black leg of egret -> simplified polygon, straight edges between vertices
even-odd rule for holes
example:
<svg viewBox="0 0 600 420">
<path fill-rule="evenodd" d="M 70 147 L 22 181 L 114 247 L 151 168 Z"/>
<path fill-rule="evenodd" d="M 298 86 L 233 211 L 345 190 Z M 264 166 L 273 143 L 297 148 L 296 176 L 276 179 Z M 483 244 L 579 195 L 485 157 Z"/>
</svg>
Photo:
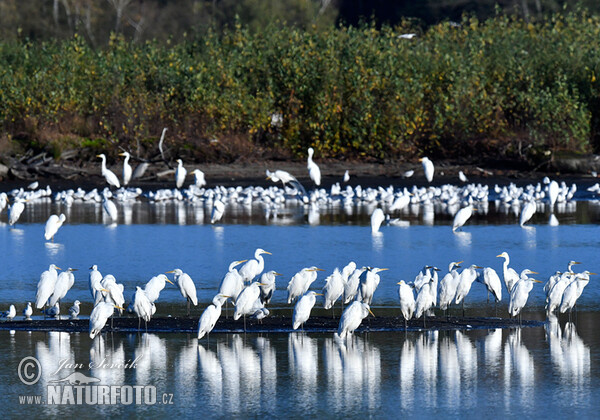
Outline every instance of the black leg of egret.
<svg viewBox="0 0 600 420">
<path fill-rule="evenodd" d="M 465 299 L 463 298 L 462 302 L 462 306 L 463 318 L 465 317 L 465 313 L 464 302 Z"/>
<path fill-rule="evenodd" d="M 138 333 L 141 329 L 141 319 L 142 318 L 138 317 Z"/>
<path fill-rule="evenodd" d="M 246 332 L 246 321 L 245 314 L 243 315 L 244 323 L 244 332 Z"/>
</svg>

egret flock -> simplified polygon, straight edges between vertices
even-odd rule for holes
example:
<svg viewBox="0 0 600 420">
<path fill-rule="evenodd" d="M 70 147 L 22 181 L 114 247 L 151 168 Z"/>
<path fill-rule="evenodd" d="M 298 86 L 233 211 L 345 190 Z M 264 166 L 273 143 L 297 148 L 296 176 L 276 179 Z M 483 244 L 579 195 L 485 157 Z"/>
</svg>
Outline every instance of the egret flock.
<svg viewBox="0 0 600 420">
<path fill-rule="evenodd" d="M 183 189 L 188 172 L 179 158 L 175 174 L 176 188 L 144 193 L 140 188 L 127 187 L 136 176 L 129 164 L 130 154 L 124 151 L 122 187 L 118 177 L 106 165 L 106 156 L 100 153 L 101 173 L 108 185 L 103 191 L 66 190 L 53 194 L 50 188 L 29 190 L 19 189 L 0 194 L 0 211 L 8 207 L 8 221 L 11 226 L 17 223 L 27 203 L 49 197 L 68 207 L 76 201 L 100 202 L 109 220 L 115 224 L 119 217 L 116 202 L 123 203 L 144 199 L 150 202 L 182 201 L 211 208 L 211 223 L 219 223 L 229 206 L 262 203 L 267 214 L 278 214 L 290 201 L 313 208 L 335 204 L 350 206 L 359 203 L 371 206 L 371 232 L 377 236 L 384 225 L 406 226 L 402 220 L 392 217 L 410 207 L 422 208 L 424 213 L 443 213 L 453 216 L 452 231 L 462 230 L 475 211 L 485 213 L 492 194 L 497 204 L 518 214 L 519 225 L 524 226 L 542 205 L 548 204 L 552 213 L 555 206 L 571 202 L 578 187 L 547 179 L 541 184 L 518 187 L 514 183 L 504 187 L 469 184 L 464 172 L 458 175 L 463 186 L 447 185 L 396 189 L 392 187 L 364 188 L 336 183 L 328 190 L 321 188 L 321 171 L 313 159 L 314 151 L 311 147 L 308 151 L 307 169 L 311 180 L 316 188 L 308 192 L 295 176 L 283 170 L 266 171 L 267 178 L 275 183 L 282 182 L 282 187 L 221 187 L 207 188 L 204 173 L 198 169 L 191 171 L 195 181 Z M 538 274 L 527 267 L 518 273 L 511 267 L 508 252 L 503 252 L 496 257 L 504 258 L 501 276 L 492 268 L 471 264 L 460 271 L 462 262 L 450 262 L 447 273 L 439 280 L 439 268 L 425 265 L 413 281 L 397 280 L 400 311 L 406 329 L 407 320 L 434 317 L 436 308 L 447 314 L 450 305 L 462 305 L 464 317 L 464 303 L 474 283 L 482 283 L 496 303 L 502 300 L 502 277 L 508 298 L 508 310 L 511 317 L 520 316 L 534 284 L 542 281 L 529 276 Z M 343 308 L 336 337 L 345 338 L 360 326 L 363 319 L 373 314 L 370 305 L 381 279 L 380 274 L 388 268 L 357 265 L 352 261 L 342 268 L 337 268 L 326 278 L 324 287 L 320 291 L 310 290 L 322 268 L 311 266 L 303 268 L 291 277 L 287 286 L 287 303 L 293 306 L 290 326 L 294 329 L 302 328 L 309 320 L 311 311 L 322 295 L 324 310 L 332 310 L 339 300 Z M 134 288 L 127 306 L 124 287 L 112 274 L 102 275 L 96 264 L 90 267 L 88 279 L 93 308 L 90 315 L 89 332 L 91 339 L 99 334 L 117 309 L 120 315 L 127 311 L 147 323 L 156 312 L 156 303 L 167 284 L 176 286 L 186 301 L 188 317 L 191 305 L 198 306 L 197 290 L 191 276 L 178 268 L 154 276 L 143 286 Z M 230 302 L 235 306 L 233 320 L 243 318 L 244 329 L 247 317 L 261 319 L 271 314 L 267 307 L 276 291 L 276 278 L 282 274 L 274 270 L 265 271 L 265 256 L 272 253 L 258 247 L 253 258 L 233 261 L 223 276 L 212 301 L 204 310 L 198 322 L 198 340 L 210 333 L 222 315 L 222 307 Z M 29 301 L 23 312 L 24 319 L 31 319 L 34 309 L 41 310 L 44 316 L 60 317 L 60 304 L 75 282 L 74 267 L 63 270 L 51 263 L 49 268 L 41 274 L 36 293 L 34 308 Z M 571 312 L 593 273 L 589 271 L 575 272 L 573 266 L 580 263 L 571 260 L 565 271 L 557 271 L 544 286 L 547 314 Z M 44 238 L 53 241 L 67 217 L 61 214 L 50 216 L 45 227 Z M 427 181 L 432 182 L 434 174 L 433 162 L 424 156 L 421 160 Z M 76 301 L 68 312 L 71 319 L 80 317 L 80 302 Z M 0 314 L 3 318 L 14 319 L 17 310 L 12 304 L 8 311 Z M 594 194 L 600 193 L 600 185 L 587 189 Z M 342 181 L 346 184 L 351 177 L 347 170 Z M 165 274 L 173 274 L 172 281 Z"/>
</svg>

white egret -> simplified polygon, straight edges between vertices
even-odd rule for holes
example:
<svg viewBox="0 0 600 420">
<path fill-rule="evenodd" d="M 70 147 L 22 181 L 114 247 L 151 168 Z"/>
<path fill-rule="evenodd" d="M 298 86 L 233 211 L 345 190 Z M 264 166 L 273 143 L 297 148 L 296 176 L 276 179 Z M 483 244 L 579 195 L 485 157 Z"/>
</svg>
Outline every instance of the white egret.
<svg viewBox="0 0 600 420">
<path fill-rule="evenodd" d="M 427 157 L 424 157 L 419 159 L 419 160 L 422 164 L 425 176 L 428 182 L 432 182 L 434 174 L 434 166 L 432 161 Z"/>
<path fill-rule="evenodd" d="M 114 202 L 109 199 L 108 194 L 105 190 L 102 195 L 103 198 L 102 201 L 103 208 L 107 215 L 108 215 L 112 222 L 116 222 L 118 219 L 118 211 L 116 206 Z"/>
<path fill-rule="evenodd" d="M 508 266 L 510 262 L 510 258 L 507 252 L 503 252 L 495 257 L 498 257 L 504 258 L 503 269 L 503 275 L 504 283 L 506 287 L 508 293 L 510 294 L 515 283 L 519 280 L 519 276 L 516 271 Z"/>
<path fill-rule="evenodd" d="M 27 306 L 23 309 L 23 316 L 25 320 L 31 320 L 31 317 L 33 313 L 32 305 L 31 302 L 27 302 Z"/>
<path fill-rule="evenodd" d="M 62 225 L 66 219 L 66 217 L 64 214 L 60 214 L 60 216 L 53 214 L 48 219 L 45 226 L 45 237 L 46 241 L 52 240 L 54 243 L 54 236 Z"/>
<path fill-rule="evenodd" d="M 471 203 L 456 212 L 453 222 L 452 229 L 453 232 L 462 227 L 468 220 L 476 210 Z"/>
<path fill-rule="evenodd" d="M 10 227 L 11 226 L 15 225 L 23 212 L 25 207 L 25 200 L 17 198 L 12 205 L 9 206 L 8 215 L 8 219 Z"/>
<path fill-rule="evenodd" d="M 219 222 L 222 218 L 224 214 L 225 210 L 225 205 L 221 200 L 217 199 L 213 202 L 213 206 L 211 214 L 211 224 L 213 224 Z"/>
<path fill-rule="evenodd" d="M 349 182 L 350 178 L 350 175 L 348 170 L 346 170 L 343 176 L 343 180 L 341 180 L 345 183 Z"/>
<path fill-rule="evenodd" d="M 233 261 L 229 266 L 228 271 L 222 280 L 218 290 L 221 295 L 229 296 L 232 300 L 235 303 L 239 294 L 240 294 L 244 287 L 244 283 L 243 279 L 235 267 L 242 263 L 248 260 L 242 260 L 238 261 Z"/>
<path fill-rule="evenodd" d="M 459 180 L 464 183 L 467 182 L 468 182 L 468 178 L 466 176 L 463 171 L 459 171 L 458 176 Z"/>
<path fill-rule="evenodd" d="M 106 163 L 106 157 L 104 154 L 100 154 L 96 156 L 102 159 L 101 173 L 102 175 L 105 179 L 108 184 L 117 188 L 120 188 L 120 183 L 117 176 L 112 171 L 107 168 Z"/>
<path fill-rule="evenodd" d="M 456 295 L 456 291 L 460 280 L 460 275 L 457 270 L 462 262 L 463 261 L 457 262 L 451 262 L 448 269 L 449 271 L 442 279 L 440 282 L 439 303 L 440 309 L 447 311 L 448 307 L 454 299 Z"/>
<path fill-rule="evenodd" d="M 367 267 L 367 269 L 361 277 L 360 288 L 360 292 L 361 300 L 369 305 L 371 304 L 374 293 L 380 282 L 380 277 L 378 273 L 382 271 L 389 270 L 388 268 Z"/>
<path fill-rule="evenodd" d="M 520 314 L 527 301 L 529 294 L 533 287 L 533 282 L 541 283 L 541 281 L 528 277 L 529 274 L 538 274 L 528 269 L 522 271 L 519 281 L 515 285 L 510 295 L 509 310 L 509 314 L 513 317 Z"/>
<path fill-rule="evenodd" d="M 8 311 L 4 312 L 1 313 L 1 317 L 5 318 L 9 321 L 13 320 L 13 319 L 16 315 L 16 309 L 14 305 L 12 304 L 11 304 Z"/>
<path fill-rule="evenodd" d="M 369 313 L 374 316 L 370 309 L 369 305 L 366 302 L 354 301 L 345 309 L 341 317 L 337 332 L 338 338 L 344 339 L 353 333 L 360 325 L 363 319 L 367 317 Z"/>
<path fill-rule="evenodd" d="M 347 304 L 353 300 L 354 300 L 358 292 L 360 284 L 360 278 L 362 274 L 367 268 L 362 266 L 361 268 L 357 268 L 353 271 L 345 285 L 344 290 L 344 304 Z"/>
<path fill-rule="evenodd" d="M 67 292 L 71 289 L 73 285 L 75 280 L 73 272 L 78 270 L 69 267 L 68 269 L 62 272 L 58 275 L 57 280 L 55 284 L 54 290 L 49 300 L 49 305 L 54 306 L 58 302 L 59 302 L 66 296 Z"/>
<path fill-rule="evenodd" d="M 561 275 L 559 279 L 550 290 L 547 295 L 546 304 L 546 310 L 548 315 L 550 314 L 559 307 L 563 299 L 564 292 L 567 287 L 574 279 L 575 274 L 571 272 L 566 272 Z"/>
<path fill-rule="evenodd" d="M 119 309 L 119 313 L 122 314 L 123 308 L 125 302 L 124 295 L 124 284 L 118 284 L 114 276 L 108 273 L 103 279 L 101 283 L 105 293 L 104 297 L 104 301 L 113 303 L 115 307 Z"/>
<path fill-rule="evenodd" d="M 212 304 L 208 306 L 203 312 L 199 319 L 198 329 L 198 333 L 197 338 L 200 339 L 205 335 L 209 335 L 213 329 L 216 323 L 220 317 L 223 303 L 227 300 L 228 296 L 218 294 L 212 299 Z"/>
<path fill-rule="evenodd" d="M 145 286 L 144 291 L 147 297 L 152 304 L 159 298 L 161 292 L 165 287 L 167 282 L 174 285 L 174 283 L 169 280 L 166 275 L 162 274 L 153 277 L 149 280 Z"/>
<path fill-rule="evenodd" d="M 311 146 L 308 150 L 307 164 L 307 168 L 309 172 L 309 176 L 316 186 L 320 186 L 321 182 L 321 173 L 318 165 L 313 161 L 314 150 Z"/>
<path fill-rule="evenodd" d="M 585 286 L 589 283 L 590 275 L 594 275 L 597 273 L 590 272 L 586 270 L 582 273 L 575 274 L 575 279 L 568 285 L 564 291 L 563 295 L 562 302 L 559 309 L 561 313 L 565 313 L 567 310 L 572 311 L 573 307 L 575 306 L 578 299 L 581 295 Z"/>
<path fill-rule="evenodd" d="M 414 295 L 413 288 L 409 285 L 403 280 L 397 283 L 399 287 L 398 291 L 401 311 L 405 322 L 405 329 L 407 329 L 407 321 L 412 318 L 416 307 L 416 303 Z"/>
<path fill-rule="evenodd" d="M 455 299 L 455 303 L 458 304 L 462 302 L 463 314 L 464 317 L 464 300 L 468 294 L 471 288 L 472 284 L 477 278 L 477 274 L 476 269 L 480 269 L 483 268 L 474 264 L 469 267 L 463 270 L 459 278 L 459 283 L 457 287 Z"/>
<path fill-rule="evenodd" d="M 550 212 L 554 212 L 554 206 L 557 200 L 560 190 L 559 184 L 554 180 L 553 180 L 549 183 L 548 188 L 548 198 L 550 206 Z"/>
<path fill-rule="evenodd" d="M 127 186 L 132 178 L 132 173 L 133 173 L 131 165 L 130 166 L 129 161 L 131 156 L 130 153 L 125 151 L 119 154 L 120 156 L 124 156 L 123 169 L 122 174 L 123 182 L 123 186 Z"/>
<path fill-rule="evenodd" d="M 488 301 L 489 299 L 489 292 L 493 295 L 496 303 L 501 301 L 502 295 L 502 285 L 499 277 L 497 273 L 492 267 L 487 267 L 483 269 L 482 276 L 482 282 L 486 287 L 488 291 Z"/>
<path fill-rule="evenodd" d="M 333 307 L 335 303 L 342 295 L 344 291 L 344 283 L 342 275 L 338 268 L 335 268 L 333 273 L 325 279 L 325 285 L 322 291 L 324 298 L 324 309 L 328 310 Z"/>
<path fill-rule="evenodd" d="M 140 328 L 141 320 L 144 319 L 147 328 L 147 324 L 150 320 L 154 312 L 152 303 L 148 298 L 144 290 L 140 287 L 136 285 L 136 291 L 135 291 L 132 299 L 133 305 L 133 311 L 138 317 L 138 329 Z"/>
<path fill-rule="evenodd" d="M 424 329 L 426 319 L 427 311 L 432 308 L 434 304 L 432 290 L 433 284 L 431 280 L 424 284 L 418 292 L 415 302 L 415 306 L 414 317 L 417 319 L 423 316 L 423 323 Z"/>
<path fill-rule="evenodd" d="M 325 271 L 321 269 L 313 266 L 311 267 L 304 268 L 294 275 L 289 282 L 287 287 L 288 295 L 287 302 L 288 304 L 292 303 L 295 299 L 301 296 L 307 292 L 311 285 L 317 278 L 317 271 Z"/>
<path fill-rule="evenodd" d="M 309 319 L 311 311 L 314 306 L 316 302 L 316 296 L 321 296 L 323 295 L 314 291 L 308 291 L 299 299 L 295 305 L 293 312 L 293 329 L 295 330 L 302 325 Z"/>
<path fill-rule="evenodd" d="M 254 255 L 254 259 L 250 259 L 238 270 L 245 282 L 250 282 L 264 270 L 264 260 L 262 254 L 272 255 L 271 253 L 260 248 L 256 248 Z"/>
<path fill-rule="evenodd" d="M 378 233 L 381 225 L 385 220 L 385 215 L 382 209 L 378 207 L 377 208 L 376 207 L 371 215 L 371 225 L 372 233 L 374 234 Z"/>
<path fill-rule="evenodd" d="M 536 211 L 536 206 L 535 201 L 531 200 L 528 200 L 524 205 L 520 214 L 519 223 L 520 227 L 524 227 L 525 223 L 527 223 L 535 213 Z"/>
<path fill-rule="evenodd" d="M 101 283 L 103 278 L 102 274 L 98 270 L 97 264 L 90 267 L 89 280 L 89 284 L 88 282 L 90 292 L 94 303 L 98 302 L 97 296 L 98 290 L 102 288 Z"/>
<path fill-rule="evenodd" d="M 185 179 L 187 175 L 187 170 L 184 168 L 183 163 L 181 159 L 177 159 L 178 166 L 177 167 L 175 173 L 175 177 L 176 185 L 177 189 L 183 188 L 182 187 L 185 181 Z"/>
<path fill-rule="evenodd" d="M 94 307 L 90 316 L 89 325 L 89 335 L 92 340 L 99 334 L 106 324 L 108 318 L 112 316 L 114 312 L 116 306 L 112 303 L 108 302 L 101 302 Z"/>
<path fill-rule="evenodd" d="M 201 188 L 205 186 L 206 184 L 205 176 L 204 172 L 199 169 L 195 169 L 191 172 L 194 176 L 194 184 L 196 187 Z"/>
<path fill-rule="evenodd" d="M 197 307 L 198 302 L 196 286 L 193 281 L 189 275 L 178 268 L 167 272 L 168 273 L 174 273 L 174 278 L 175 284 L 179 287 L 181 295 L 186 299 L 187 303 L 187 315 L 190 316 L 190 303 Z"/>
<path fill-rule="evenodd" d="M 69 309 L 69 312 L 71 319 L 78 319 L 78 317 L 80 313 L 80 302 L 79 300 L 75 300 L 73 304 Z"/>
<path fill-rule="evenodd" d="M 260 284 L 261 282 L 260 291 L 260 296 L 261 302 L 265 305 L 269 304 L 273 294 L 276 289 L 276 276 L 280 276 L 283 275 L 273 270 L 272 270 L 262 274 L 260 278 Z"/>
<path fill-rule="evenodd" d="M 281 170 L 277 170 L 273 172 L 266 170 L 267 179 L 272 181 L 277 182 L 281 181 L 283 185 L 290 184 L 299 191 L 305 196 L 307 195 L 306 191 L 302 184 L 293 175 L 286 171 Z"/>
<path fill-rule="evenodd" d="M 546 294 L 546 302 L 548 302 L 550 292 L 554 286 L 560 279 L 562 275 L 562 271 L 556 271 L 555 274 L 551 275 L 545 285 L 543 289 Z"/>
<path fill-rule="evenodd" d="M 49 268 L 41 274 L 40 279 L 37 286 L 37 289 L 35 305 L 37 309 L 42 309 L 47 303 L 50 297 L 54 292 L 54 288 L 58 278 L 57 270 L 61 269 L 54 264 L 50 264 Z"/>
<path fill-rule="evenodd" d="M 251 315 L 255 312 L 251 309 L 253 309 L 255 302 L 259 299 L 260 293 L 260 282 L 254 282 L 247 286 L 246 286 L 238 296 L 235 306 L 236 306 L 233 319 L 237 321 L 240 317 L 244 316 L 244 332 L 246 328 L 245 319 L 245 315 Z"/>
</svg>

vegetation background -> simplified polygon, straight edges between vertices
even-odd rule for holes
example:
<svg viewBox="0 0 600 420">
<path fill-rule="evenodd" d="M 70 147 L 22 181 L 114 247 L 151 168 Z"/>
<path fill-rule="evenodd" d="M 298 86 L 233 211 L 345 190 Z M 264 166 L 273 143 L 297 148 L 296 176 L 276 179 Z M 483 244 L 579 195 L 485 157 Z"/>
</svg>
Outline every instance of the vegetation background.
<svg viewBox="0 0 600 420">
<path fill-rule="evenodd" d="M 176 155 L 195 162 L 228 162 L 257 159 L 301 159 L 312 145 L 320 158 L 372 161 L 395 159 L 414 160 L 423 154 L 470 164 L 487 159 L 517 160 L 532 166 L 562 154 L 583 154 L 600 152 L 600 95 L 597 78 L 600 72 L 600 4 L 595 1 L 565 2 L 550 0 L 446 0 L 400 1 L 378 0 L 103 0 L 1 0 L 0 5 L 0 160 L 43 152 L 57 159 L 68 156 L 87 161 L 102 151 L 113 157 L 123 149 L 142 159 L 155 157 L 162 127 L 169 128 L 165 143 Z"/>
</svg>

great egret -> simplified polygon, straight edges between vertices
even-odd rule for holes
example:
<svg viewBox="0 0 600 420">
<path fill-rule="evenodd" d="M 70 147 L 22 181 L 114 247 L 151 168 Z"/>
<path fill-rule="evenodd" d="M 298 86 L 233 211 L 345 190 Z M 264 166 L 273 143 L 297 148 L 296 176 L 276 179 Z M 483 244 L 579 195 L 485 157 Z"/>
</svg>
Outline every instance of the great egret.
<svg viewBox="0 0 600 420">
<path fill-rule="evenodd" d="M 110 186 L 114 186 L 116 188 L 120 188 L 120 183 L 117 176 L 112 171 L 107 168 L 106 163 L 106 157 L 104 154 L 100 154 L 96 156 L 102 159 L 101 173 L 102 175 Z"/>
<path fill-rule="evenodd" d="M 71 319 L 78 319 L 78 317 L 80 313 L 80 302 L 79 300 L 75 300 L 75 301 L 71 307 L 69 308 L 69 312 Z"/>
<path fill-rule="evenodd" d="M 48 219 L 45 226 L 45 237 L 46 241 L 52 239 L 52 242 L 54 242 L 54 236 L 62 225 L 66 219 L 66 217 L 64 214 L 60 214 L 60 216 L 53 214 Z"/>
<path fill-rule="evenodd" d="M 549 183 L 548 188 L 548 198 L 550 206 L 550 212 L 554 212 L 554 204 L 556 203 L 560 190 L 559 184 L 554 180 L 553 180 Z"/>
<path fill-rule="evenodd" d="M 205 187 L 206 183 L 205 176 L 204 172 L 199 169 L 195 169 L 191 172 L 194 176 L 194 180 L 195 184 L 194 185 L 199 188 Z"/>
<path fill-rule="evenodd" d="M 360 325 L 363 319 L 367 317 L 369 313 L 374 316 L 370 309 L 369 305 L 366 302 L 354 301 L 348 306 L 347 306 L 342 315 L 339 324 L 337 334 L 341 339 L 345 339 L 355 331 Z"/>
<path fill-rule="evenodd" d="M 140 328 L 140 324 L 142 319 L 144 320 L 147 328 L 147 324 L 150 320 L 153 314 L 153 305 L 148 298 L 144 290 L 140 287 L 136 285 L 136 291 L 135 291 L 132 299 L 133 303 L 133 311 L 138 317 L 138 329 Z"/>
<path fill-rule="evenodd" d="M 101 302 L 94 307 L 90 316 L 89 325 L 89 335 L 92 340 L 99 334 L 106 324 L 108 318 L 112 316 L 114 312 L 116 306 L 112 303 L 108 302 Z"/>
<path fill-rule="evenodd" d="M 103 278 L 102 274 L 98 270 L 97 264 L 90 267 L 89 280 L 89 289 L 94 303 L 96 303 L 100 300 L 97 297 L 98 290 L 102 289 L 101 282 Z"/>
<path fill-rule="evenodd" d="M 261 302 L 265 305 L 269 303 L 276 288 L 276 276 L 280 276 L 283 275 L 273 270 L 272 270 L 262 274 L 260 278 L 260 284 L 261 282 L 260 291 L 260 296 Z"/>
<path fill-rule="evenodd" d="M 8 219 L 10 227 L 11 226 L 15 225 L 23 212 L 25 207 L 25 200 L 17 198 L 12 205 L 9 206 L 8 215 Z"/>
<path fill-rule="evenodd" d="M 190 276 L 186 273 L 184 273 L 181 269 L 177 268 L 166 273 L 174 273 L 174 278 L 175 284 L 179 287 L 181 295 L 186 299 L 187 303 L 187 315 L 190 316 L 190 302 L 196 307 L 198 303 L 197 296 L 197 291 L 194 283 Z"/>
<path fill-rule="evenodd" d="M 425 328 L 425 323 L 427 311 L 432 308 L 434 304 L 432 291 L 433 285 L 431 280 L 424 284 L 418 292 L 415 302 L 415 308 L 414 315 L 416 319 L 423 317 L 423 324 Z"/>
<path fill-rule="evenodd" d="M 456 212 L 453 222 L 452 229 L 453 232 L 462 227 L 468 220 L 476 210 L 471 203 Z"/>
<path fill-rule="evenodd" d="M 590 275 L 594 275 L 597 273 L 590 272 L 586 270 L 582 273 L 575 274 L 575 279 L 568 285 L 564 291 L 563 295 L 562 302 L 559 309 L 561 313 L 565 313 L 567 310 L 572 311 L 572 309 L 581 295 L 585 286 L 589 283 Z"/>
<path fill-rule="evenodd" d="M 50 297 L 53 293 L 58 276 L 57 270 L 61 269 L 54 264 L 50 264 L 49 268 L 41 274 L 40 279 L 37 286 L 36 301 L 35 305 L 37 309 L 42 309 L 47 303 Z"/>
<path fill-rule="evenodd" d="M 103 191 L 102 197 L 103 197 L 102 203 L 103 207 L 104 210 L 111 220 L 112 222 L 116 222 L 118 219 L 118 211 L 116 206 L 114 202 L 109 199 L 107 191 Z"/>
<path fill-rule="evenodd" d="M 264 260 L 262 254 L 272 255 L 271 253 L 260 248 L 256 248 L 254 255 L 254 259 L 249 259 L 239 270 L 239 274 L 241 275 L 245 282 L 250 282 L 264 270 Z"/>
<path fill-rule="evenodd" d="M 369 305 L 371 304 L 374 293 L 380 282 L 380 277 L 378 273 L 382 271 L 389 270 L 388 268 L 367 267 L 367 269 L 361 277 L 360 288 L 360 292 L 361 300 Z"/>
<path fill-rule="evenodd" d="M 125 151 L 119 154 L 120 156 L 124 156 L 123 169 L 122 173 L 123 183 L 124 186 L 127 186 L 132 178 L 132 173 L 133 173 L 131 165 L 129 163 L 130 157 L 130 153 L 129 153 Z"/>
<path fill-rule="evenodd" d="M 534 201 L 532 200 L 528 200 L 524 205 L 520 214 L 519 223 L 520 227 L 524 227 L 525 223 L 527 223 L 535 213 L 536 211 L 536 205 Z"/>
<path fill-rule="evenodd" d="M 341 180 L 345 183 L 349 182 L 350 178 L 350 175 L 348 170 L 346 170 L 343 176 L 343 180 Z"/>
<path fill-rule="evenodd" d="M 259 299 L 260 293 L 260 282 L 254 282 L 247 286 L 246 286 L 238 296 L 237 300 L 235 305 L 234 320 L 238 320 L 242 316 L 244 316 L 244 332 L 246 328 L 245 319 L 245 315 L 251 315 L 255 312 L 253 310 L 255 302 Z"/>
<path fill-rule="evenodd" d="M 310 313 L 316 302 L 316 296 L 321 296 L 323 295 L 314 291 L 308 291 L 299 299 L 295 305 L 293 313 L 293 329 L 295 330 L 306 322 L 310 318 Z"/>
<path fill-rule="evenodd" d="M 277 182 L 281 181 L 283 185 L 290 184 L 299 191 L 305 196 L 307 195 L 306 191 L 302 184 L 293 175 L 286 171 L 281 170 L 277 170 L 273 172 L 266 170 L 267 179 L 272 181 Z"/>
<path fill-rule="evenodd" d="M 223 303 L 227 300 L 228 296 L 217 294 L 213 299 L 211 304 L 205 309 L 200 317 L 198 327 L 198 333 L 197 337 L 199 341 L 204 335 L 208 335 L 213 329 L 220 316 Z"/>
<path fill-rule="evenodd" d="M 229 266 L 228 271 L 222 280 L 219 289 L 219 293 L 230 297 L 235 304 L 238 296 L 244 288 L 244 283 L 243 279 L 235 267 L 242 263 L 248 260 L 241 260 L 239 261 L 233 261 Z"/>
<path fill-rule="evenodd" d="M 429 183 L 432 182 L 434 174 L 434 166 L 432 161 L 427 157 L 423 157 L 418 160 L 422 163 L 424 174 L 426 178 Z"/>
<path fill-rule="evenodd" d="M 313 266 L 311 267 L 304 268 L 294 275 L 289 282 L 287 287 L 288 295 L 287 299 L 287 303 L 290 304 L 297 298 L 301 296 L 307 292 L 311 285 L 317 278 L 317 271 L 325 271 L 321 269 Z"/>
<path fill-rule="evenodd" d="M 325 279 L 325 285 L 322 291 L 324 298 L 324 309 L 328 310 L 333 307 L 335 303 L 342 295 L 344 291 L 344 283 L 342 275 L 338 268 L 335 268 L 333 273 Z"/>
<path fill-rule="evenodd" d="M 385 220 L 385 215 L 382 209 L 378 207 L 377 208 L 376 207 L 371 215 L 371 225 L 372 233 L 374 234 L 378 233 L 381 225 Z"/>
<path fill-rule="evenodd" d="M 23 309 L 23 316 L 25 320 L 31 320 L 31 317 L 33 313 L 32 305 L 31 302 L 27 302 L 27 306 Z"/>
<path fill-rule="evenodd" d="M 466 176 L 463 172 L 464 171 L 459 171 L 458 176 L 459 180 L 464 183 L 467 182 L 468 182 L 468 178 Z"/>
<path fill-rule="evenodd" d="M 482 277 L 482 282 L 487 287 L 488 293 L 492 293 L 495 299 L 495 303 L 501 301 L 502 295 L 502 285 L 500 279 L 498 275 L 494 269 L 490 267 L 483 268 Z"/>
<path fill-rule="evenodd" d="M 49 305 L 53 306 L 64 298 L 73 285 L 75 280 L 73 272 L 78 270 L 69 267 L 68 269 L 62 272 L 58 275 L 57 280 L 55 284 L 54 290 L 49 300 Z"/>
<path fill-rule="evenodd" d="M 507 252 L 503 252 L 495 257 L 498 257 L 504 258 L 503 269 L 503 275 L 504 283 L 506 287 L 508 294 L 510 294 L 513 287 L 515 283 L 519 280 L 519 276 L 516 271 L 508 266 L 510 262 L 510 258 Z"/>
<path fill-rule="evenodd" d="M 360 284 L 360 278 L 362 274 L 367 268 L 362 266 L 361 268 L 357 268 L 353 271 L 345 285 L 344 290 L 344 304 L 347 304 L 353 300 L 354 300 L 358 292 Z"/>
<path fill-rule="evenodd" d="M 455 299 L 455 303 L 459 305 L 462 301 L 463 315 L 464 317 L 464 300 L 468 294 L 471 288 L 472 284 L 477 278 L 477 274 L 476 269 L 480 269 L 483 268 L 474 264 L 469 267 L 463 270 L 459 278 L 459 282 L 456 293 Z"/>
<path fill-rule="evenodd" d="M 546 304 L 546 308 L 547 314 L 550 314 L 559 307 L 563 299 L 564 292 L 567 287 L 575 278 L 575 274 L 571 272 L 564 272 L 560 277 L 555 283 L 547 295 Z"/>
<path fill-rule="evenodd" d="M 448 269 L 449 271 L 442 279 L 440 282 L 439 303 L 440 309 L 447 311 L 448 307 L 454 299 L 456 295 L 456 291 L 460 280 L 460 275 L 457 270 L 462 262 L 463 261 L 457 262 L 451 262 Z"/>
<path fill-rule="evenodd" d="M 111 302 L 119 309 L 119 313 L 122 314 L 124 303 L 125 302 L 124 295 L 124 284 L 117 284 L 116 280 L 114 276 L 108 273 L 102 280 L 101 284 L 105 293 L 104 300 L 106 302 Z"/>
<path fill-rule="evenodd" d="M 407 329 L 407 321 L 412 318 L 416 307 L 416 303 L 414 295 L 413 288 L 409 285 L 403 280 L 397 283 L 399 286 L 398 292 L 401 310 L 405 323 L 405 329 Z"/>
<path fill-rule="evenodd" d="M 219 222 L 222 218 L 224 214 L 225 210 L 225 205 L 221 200 L 217 199 L 213 202 L 213 206 L 211 214 L 211 224 L 213 224 Z"/>
<path fill-rule="evenodd" d="M 165 287 L 167 282 L 174 285 L 174 283 L 169 280 L 166 275 L 162 274 L 153 277 L 149 280 L 145 286 L 144 291 L 149 301 L 153 304 L 159 297 L 161 292 Z"/>
<path fill-rule="evenodd" d="M 187 175 L 187 170 L 184 168 L 183 163 L 181 159 L 177 159 L 178 166 L 177 167 L 175 173 L 175 177 L 176 185 L 177 189 L 183 188 L 182 187 L 185 181 L 185 179 Z"/>
<path fill-rule="evenodd" d="M 316 186 L 320 186 L 321 182 L 321 173 L 318 165 L 313 161 L 314 150 L 311 146 L 308 150 L 307 164 L 307 168 L 309 172 L 309 176 Z"/>
<path fill-rule="evenodd" d="M 513 317 L 520 314 L 527 301 L 529 294 L 533 287 L 533 282 L 541 283 L 541 281 L 528 277 L 529 274 L 538 274 L 528 269 L 522 271 L 519 281 L 515 285 L 510 295 L 509 310 L 509 314 Z"/>
<path fill-rule="evenodd" d="M 11 304 L 8 311 L 4 312 L 1 313 L 1 317 L 5 318 L 9 321 L 13 320 L 13 319 L 16 315 L 16 309 L 14 305 L 12 304 Z"/>
</svg>

